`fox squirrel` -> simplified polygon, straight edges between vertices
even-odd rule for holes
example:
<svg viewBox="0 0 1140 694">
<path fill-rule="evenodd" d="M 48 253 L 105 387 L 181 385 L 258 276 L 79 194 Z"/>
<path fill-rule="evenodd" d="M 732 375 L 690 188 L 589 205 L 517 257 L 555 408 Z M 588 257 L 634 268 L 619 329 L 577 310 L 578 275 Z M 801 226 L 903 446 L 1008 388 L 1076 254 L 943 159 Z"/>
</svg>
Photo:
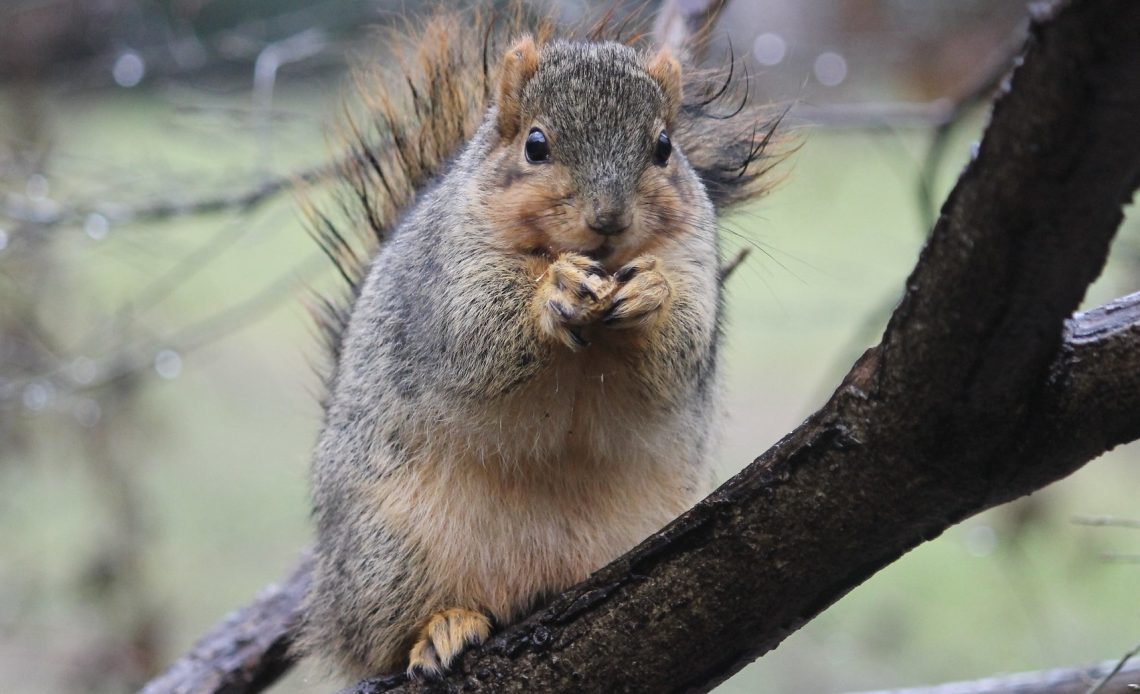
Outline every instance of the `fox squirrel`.
<svg viewBox="0 0 1140 694">
<path fill-rule="evenodd" d="M 317 561 L 300 645 L 347 676 L 362 677 L 401 669 L 431 675 L 446 669 L 457 654 L 625 552 L 696 502 L 710 489 L 722 314 L 716 212 L 763 193 L 773 119 L 765 108 L 719 105 L 733 90 L 698 71 L 684 71 L 668 49 L 644 53 L 600 29 L 586 42 L 545 22 L 472 27 L 466 16 L 444 14 L 430 21 L 412 51 L 397 51 L 398 69 L 361 88 L 375 125 L 347 124 L 357 144 L 344 172 L 367 227 L 385 240 L 369 264 L 358 260 L 341 234 L 318 214 L 324 246 L 359 274 L 350 311 L 330 318 L 338 358 L 312 469 Z M 508 44 L 497 63 L 486 56 Z"/>
</svg>

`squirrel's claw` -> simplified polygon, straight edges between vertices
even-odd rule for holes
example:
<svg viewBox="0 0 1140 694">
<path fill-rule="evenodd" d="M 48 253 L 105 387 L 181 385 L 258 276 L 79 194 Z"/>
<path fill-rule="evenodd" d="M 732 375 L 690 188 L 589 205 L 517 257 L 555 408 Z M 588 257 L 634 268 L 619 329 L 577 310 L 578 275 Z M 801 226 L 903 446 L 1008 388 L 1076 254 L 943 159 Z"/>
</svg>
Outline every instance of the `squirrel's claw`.
<svg viewBox="0 0 1140 694">
<path fill-rule="evenodd" d="M 438 655 L 430 641 L 426 639 L 420 639 L 413 647 L 410 653 L 409 664 L 406 672 L 409 677 L 420 677 L 433 678 L 441 676 L 445 670 L 439 661 Z"/>
<path fill-rule="evenodd" d="M 615 273 L 614 278 L 620 284 L 614 294 L 609 307 L 601 319 L 605 325 L 615 328 L 628 328 L 643 325 L 651 321 L 671 298 L 672 290 L 666 279 L 657 269 L 657 260 L 652 256 L 642 256 L 632 261 Z"/>
<path fill-rule="evenodd" d="M 418 639 L 411 649 L 407 671 L 409 676 L 438 677 L 446 671 L 452 662 L 467 646 L 480 644 L 489 636 L 491 629 L 490 620 L 483 613 L 463 608 L 452 608 L 435 613 L 430 617 L 420 631 Z"/>
</svg>

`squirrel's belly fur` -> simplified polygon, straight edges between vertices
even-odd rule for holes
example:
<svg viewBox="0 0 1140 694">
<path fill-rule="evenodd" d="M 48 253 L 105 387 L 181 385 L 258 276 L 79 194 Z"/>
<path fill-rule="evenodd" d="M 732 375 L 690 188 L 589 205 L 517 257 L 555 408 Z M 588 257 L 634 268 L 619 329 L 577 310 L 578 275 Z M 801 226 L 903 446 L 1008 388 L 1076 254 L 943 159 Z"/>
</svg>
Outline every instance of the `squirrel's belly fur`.
<svg viewBox="0 0 1140 694">
<path fill-rule="evenodd" d="M 682 512 L 707 491 L 707 472 L 695 442 L 680 441 L 667 430 L 683 431 L 687 422 L 663 412 L 651 417 L 633 415 L 620 397 L 607 403 L 601 377 L 570 365 L 557 365 L 503 402 L 469 419 L 460 416 L 431 433 L 432 442 L 418 453 L 419 459 L 374 484 L 372 491 L 385 523 L 410 544 L 423 547 L 420 559 L 433 584 L 418 609 L 422 620 L 436 610 L 455 605 L 476 607 L 504 624 L 524 615 L 536 601 L 565 589 L 636 544 Z"/>
</svg>

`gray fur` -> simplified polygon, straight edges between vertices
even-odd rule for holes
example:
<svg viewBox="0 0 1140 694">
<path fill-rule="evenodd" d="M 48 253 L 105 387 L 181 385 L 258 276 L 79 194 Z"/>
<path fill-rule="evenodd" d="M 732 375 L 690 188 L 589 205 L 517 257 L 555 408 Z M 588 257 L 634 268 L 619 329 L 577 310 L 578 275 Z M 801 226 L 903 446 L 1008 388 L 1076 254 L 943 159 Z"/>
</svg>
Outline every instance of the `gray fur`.
<svg viewBox="0 0 1140 694">
<path fill-rule="evenodd" d="M 540 115 L 560 137 L 554 144 L 561 161 L 567 165 L 581 194 L 600 209 L 626 207 L 633 196 L 638 174 L 649 164 L 654 138 L 647 136 L 664 104 L 661 88 L 643 71 L 635 51 L 616 43 L 590 44 L 559 41 L 544 47 L 542 72 L 524 89 L 524 102 L 532 105 L 532 115 Z M 573 146 L 559 146 L 561 139 Z M 632 143 L 645 145 L 631 148 Z"/>
<path fill-rule="evenodd" d="M 313 495 L 317 534 L 317 569 L 307 608 L 304 645 L 349 675 L 374 674 L 403 665 L 416 630 L 432 612 L 449 607 L 485 608 L 481 605 L 455 605 L 446 578 L 431 573 L 443 548 L 498 540 L 430 517 L 426 522 L 393 523 L 384 504 L 416 493 L 416 471 L 434 456 L 453 454 L 462 466 L 487 457 L 487 466 L 531 470 L 564 463 L 547 441 L 563 441 L 580 456 L 604 458 L 615 470 L 628 461 L 654 461 L 676 480 L 672 497 L 656 505 L 640 487 L 629 489 L 630 500 L 649 504 L 651 518 L 630 521 L 626 549 L 697 498 L 707 488 L 715 396 L 719 306 L 718 257 L 713 206 L 681 150 L 675 151 L 673 185 L 686 204 L 675 239 L 667 240 L 663 252 L 676 292 L 667 318 L 641 349 L 623 356 L 626 372 L 605 381 L 586 381 L 566 403 L 546 393 L 572 358 L 588 373 L 592 346 L 573 358 L 564 346 L 543 339 L 529 310 L 537 287 L 524 256 L 506 254 L 493 246 L 482 205 L 494 200 L 497 182 L 489 179 L 486 159 L 499 144 L 493 107 L 473 139 L 433 190 L 422 196 L 373 261 L 349 320 L 313 465 Z M 651 160 L 653 136 L 664 103 L 661 89 L 641 68 L 643 57 L 624 45 L 553 43 L 543 47 L 538 71 L 523 93 L 524 110 L 547 126 L 560 163 L 569 169 L 579 200 L 626 206 L 637 194 L 636 181 Z M 568 587 L 557 583 L 514 598 L 509 612 L 492 614 L 500 623 L 526 613 L 541 597 Z M 554 431 L 592 405 L 602 409 L 586 421 L 615 431 Z M 458 499 L 469 519 L 495 512 L 498 499 Z M 602 393 L 608 382 L 613 389 L 627 383 L 634 393 Z M 586 526 L 574 535 L 589 543 L 593 529 Z M 542 396 L 544 405 L 528 408 L 526 399 Z M 496 420 L 488 412 L 520 414 Z M 526 528 L 518 528 L 519 542 L 528 542 Z M 533 519 L 545 512 L 536 498 Z M 566 540 L 567 555 L 578 550 Z"/>
</svg>

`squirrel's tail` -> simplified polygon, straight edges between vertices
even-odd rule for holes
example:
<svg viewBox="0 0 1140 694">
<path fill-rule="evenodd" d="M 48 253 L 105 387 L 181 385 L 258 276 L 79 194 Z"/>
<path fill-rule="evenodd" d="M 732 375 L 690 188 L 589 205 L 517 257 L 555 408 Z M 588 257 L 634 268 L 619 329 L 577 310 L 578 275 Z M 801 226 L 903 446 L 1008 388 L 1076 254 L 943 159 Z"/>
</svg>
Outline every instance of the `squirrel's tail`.
<svg viewBox="0 0 1140 694">
<path fill-rule="evenodd" d="M 489 99 L 497 53 L 508 30 L 523 31 L 523 11 L 514 10 L 502 17 L 492 13 L 437 12 L 419 29 L 409 26 L 385 29 L 381 35 L 385 49 L 384 58 L 359 67 L 353 75 L 352 92 L 339 125 L 338 201 L 341 223 L 334 222 L 326 212 L 309 205 L 306 211 L 311 232 L 344 281 L 343 295 L 319 298 L 318 323 L 334 362 L 339 356 L 340 339 L 365 272 L 372 257 L 403 214 L 414 204 L 417 193 L 438 177 L 479 126 Z"/>
<path fill-rule="evenodd" d="M 503 11 L 438 11 L 419 30 L 389 29 L 384 34 L 388 58 L 362 68 L 354 75 L 354 106 L 346 106 L 341 128 L 346 145 L 337 178 L 344 185 L 337 200 L 350 230 L 346 235 L 326 213 L 309 206 L 309 228 L 346 283 L 343 296 L 320 299 L 318 322 L 334 362 L 339 355 L 340 338 L 369 261 L 405 211 L 415 202 L 416 194 L 444 172 L 449 162 L 474 134 L 490 104 L 498 58 L 519 35 L 530 34 L 539 44 L 557 37 L 574 40 L 617 41 L 636 46 L 651 44 L 650 18 L 644 14 L 620 22 L 612 11 L 588 26 L 560 27 L 547 15 L 536 14 L 515 3 Z M 738 61 L 732 55 L 721 69 L 685 69 L 684 74 L 684 101 L 671 134 L 701 179 L 718 212 L 764 195 L 771 185 L 766 175 L 782 158 L 782 148 L 772 146 L 783 112 L 750 103 L 747 79 Z M 707 39 L 707 26 L 693 36 L 699 40 Z"/>
</svg>

